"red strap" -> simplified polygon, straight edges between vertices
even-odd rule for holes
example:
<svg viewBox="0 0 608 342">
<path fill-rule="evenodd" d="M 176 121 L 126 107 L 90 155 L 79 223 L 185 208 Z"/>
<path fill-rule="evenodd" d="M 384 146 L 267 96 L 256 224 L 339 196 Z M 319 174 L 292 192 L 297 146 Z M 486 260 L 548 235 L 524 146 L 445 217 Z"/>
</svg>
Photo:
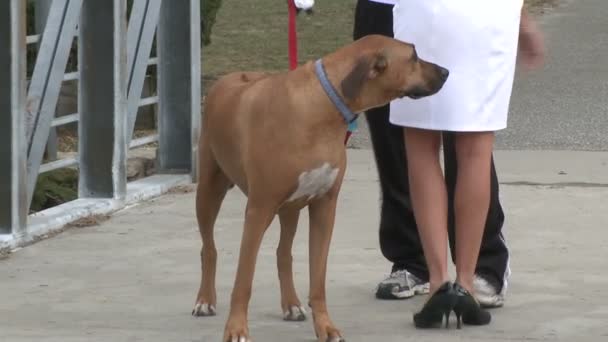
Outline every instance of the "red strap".
<svg viewBox="0 0 608 342">
<path fill-rule="evenodd" d="M 289 31 L 288 35 L 289 43 L 289 53 L 290 71 L 296 68 L 298 64 L 298 49 L 296 27 L 296 17 L 297 13 L 295 4 L 293 0 L 288 0 L 289 20 Z"/>
<path fill-rule="evenodd" d="M 344 143 L 346 146 L 348 142 L 350 137 L 351 137 L 352 133 L 353 132 L 348 131 L 347 130 L 346 135 Z"/>
<path fill-rule="evenodd" d="M 298 65 L 298 46 L 297 42 L 296 21 L 296 17 L 297 13 L 295 4 L 293 0 L 287 0 L 288 4 L 288 9 L 289 19 L 288 26 L 289 24 L 288 33 L 289 55 L 290 70 L 295 69 Z M 347 131 L 345 138 L 344 144 L 346 145 L 351 135 L 351 131 Z"/>
</svg>

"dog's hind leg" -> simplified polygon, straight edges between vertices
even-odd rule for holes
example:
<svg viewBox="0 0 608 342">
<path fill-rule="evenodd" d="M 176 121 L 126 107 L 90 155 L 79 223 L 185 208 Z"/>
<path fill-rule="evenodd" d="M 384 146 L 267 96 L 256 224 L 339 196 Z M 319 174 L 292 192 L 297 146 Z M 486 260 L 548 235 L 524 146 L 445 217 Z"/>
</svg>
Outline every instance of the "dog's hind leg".
<svg viewBox="0 0 608 342">
<path fill-rule="evenodd" d="M 201 282 L 195 306 L 192 312 L 192 316 L 214 316 L 216 313 L 216 298 L 215 281 L 217 261 L 217 252 L 214 239 L 214 226 L 217 216 L 226 193 L 231 186 L 231 182 L 223 172 L 213 157 L 211 152 L 206 142 L 201 141 L 200 147 L 199 164 L 199 177 L 196 198 L 196 207 L 197 219 L 202 240 L 201 259 L 202 273 Z"/>
<path fill-rule="evenodd" d="M 304 321 L 306 318 L 306 311 L 298 298 L 294 283 L 292 265 L 293 265 L 292 248 L 298 224 L 300 209 L 283 208 L 279 212 L 279 216 L 281 228 L 280 233 L 280 239 L 277 251 L 277 264 L 281 293 L 281 304 L 284 321 Z"/>
</svg>

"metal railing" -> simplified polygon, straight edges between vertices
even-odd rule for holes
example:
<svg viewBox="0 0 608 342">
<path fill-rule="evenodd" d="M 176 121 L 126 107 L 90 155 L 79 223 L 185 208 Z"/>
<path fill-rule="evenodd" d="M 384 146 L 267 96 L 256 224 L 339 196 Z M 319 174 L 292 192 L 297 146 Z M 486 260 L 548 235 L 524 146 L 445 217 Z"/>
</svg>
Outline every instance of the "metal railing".
<svg viewBox="0 0 608 342">
<path fill-rule="evenodd" d="M 45 0 L 48 12 L 43 31 L 26 36 L 26 0 L 5 0 L 0 2 L 0 42 L 8 42 L 0 47 L 0 234 L 18 239 L 30 237 L 28 214 L 39 173 L 76 165 L 79 173 L 78 199 L 113 201 L 112 209 L 126 205 L 129 190 L 126 175 L 127 150 L 158 141 L 157 172 L 163 175 L 187 175 L 190 182 L 196 178 L 196 150 L 201 103 L 200 65 L 200 0 L 134 0 L 127 20 L 127 0 Z M 57 126 L 78 122 L 78 156 L 43 163 L 43 156 L 51 133 Z M 158 133 L 132 140 L 138 109 L 144 106 L 158 106 Z M 64 81 L 78 81 L 78 112 L 58 117 L 55 114 L 61 87 Z M 157 66 L 157 94 L 145 98 L 141 97 L 147 70 L 150 65 Z M 26 73 L 26 50 L 28 44 L 37 44 L 38 52 L 29 84 Z M 75 36 L 78 53 L 78 71 L 66 72 L 66 66 Z M 157 57 L 150 56 L 155 41 Z"/>
<path fill-rule="evenodd" d="M 43 173 L 66 167 L 78 165 L 78 159 L 75 157 L 69 157 L 57 160 L 57 154 L 56 147 L 49 150 L 47 146 L 47 155 L 51 161 L 40 165 L 39 173 Z M 79 118 L 79 113 L 73 113 L 58 117 L 54 117 L 51 123 L 51 129 L 72 123 L 78 122 Z M 128 148 L 135 148 L 159 141 L 158 140 L 158 134 L 153 134 L 146 137 L 141 137 L 132 141 Z M 158 96 L 149 96 L 151 97 L 142 98 L 139 103 L 139 107 L 154 105 L 158 104 Z M 63 81 L 75 81 L 79 80 L 79 71 L 65 72 L 63 76 Z M 32 45 L 40 42 L 40 34 L 26 35 L 26 45 Z M 49 136 L 48 145 L 56 145 L 57 136 L 51 130 L 51 136 Z M 148 58 L 148 66 L 156 65 L 158 61 L 157 57 Z M 50 4 L 53 1 L 45 0 L 39 0 L 38 3 L 46 3 Z M 49 8 L 40 7 L 36 10 L 45 9 Z M 137 8 L 132 9 L 137 10 Z M 46 14 L 48 15 L 48 10 Z"/>
</svg>

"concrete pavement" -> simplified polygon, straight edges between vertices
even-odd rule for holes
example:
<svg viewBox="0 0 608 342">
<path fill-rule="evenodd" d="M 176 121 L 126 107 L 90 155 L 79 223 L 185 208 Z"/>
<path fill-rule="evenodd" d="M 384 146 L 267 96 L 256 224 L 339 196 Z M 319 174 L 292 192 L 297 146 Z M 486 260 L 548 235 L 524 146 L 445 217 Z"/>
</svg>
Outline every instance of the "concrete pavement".
<svg viewBox="0 0 608 342">
<path fill-rule="evenodd" d="M 503 175 L 502 198 L 507 214 L 505 231 L 512 253 L 512 275 L 506 307 L 493 311 L 494 321 L 490 326 L 457 330 L 417 331 L 411 324 L 411 314 L 421 306 L 422 298 L 399 302 L 384 302 L 373 299 L 373 288 L 390 268 L 379 252 L 377 238 L 378 204 L 377 177 L 370 150 L 349 150 L 349 167 L 340 201 L 328 272 L 328 296 L 333 319 L 343 330 L 348 341 L 522 341 L 526 340 L 569 341 L 600 341 L 608 339 L 608 275 L 604 272 L 608 253 L 608 210 L 608 153 L 528 152 L 497 152 L 497 162 Z M 0 342 L 47 341 L 51 342 L 100 341 L 220 341 L 236 265 L 242 229 L 244 198 L 238 191 L 231 191 L 219 216 L 216 232 L 220 258 L 218 276 L 219 316 L 214 318 L 192 318 L 190 312 L 199 282 L 199 239 L 194 213 L 194 193 L 170 194 L 120 212 L 101 225 L 71 230 L 18 251 L 0 263 Z M 274 222 L 265 239 L 259 257 L 250 315 L 250 329 L 256 341 L 314 341 L 311 322 L 287 323 L 281 320 L 274 252 L 278 239 L 278 225 Z M 301 300 L 307 297 L 307 217 L 303 214 L 294 250 L 296 281 Z"/>
<path fill-rule="evenodd" d="M 608 68 L 608 28 L 606 24 L 608 13 L 608 3 L 604 0 L 562 0 L 560 6 L 541 18 L 541 22 L 547 43 L 547 64 L 543 70 L 529 73 L 519 70 L 514 88 L 512 108 L 509 120 L 509 128 L 498 135 L 498 148 L 521 149 L 551 149 L 608 150 Z"/>
</svg>

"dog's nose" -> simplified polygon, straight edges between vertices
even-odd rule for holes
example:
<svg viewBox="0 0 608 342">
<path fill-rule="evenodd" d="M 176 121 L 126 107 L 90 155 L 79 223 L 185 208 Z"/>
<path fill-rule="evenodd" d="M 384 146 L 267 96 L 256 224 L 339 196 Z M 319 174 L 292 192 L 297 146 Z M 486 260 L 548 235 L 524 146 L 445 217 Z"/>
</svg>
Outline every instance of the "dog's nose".
<svg viewBox="0 0 608 342">
<path fill-rule="evenodd" d="M 449 70 L 445 68 L 441 67 L 437 67 L 439 68 L 440 75 L 443 81 L 447 80 L 447 79 L 449 75 Z"/>
</svg>

